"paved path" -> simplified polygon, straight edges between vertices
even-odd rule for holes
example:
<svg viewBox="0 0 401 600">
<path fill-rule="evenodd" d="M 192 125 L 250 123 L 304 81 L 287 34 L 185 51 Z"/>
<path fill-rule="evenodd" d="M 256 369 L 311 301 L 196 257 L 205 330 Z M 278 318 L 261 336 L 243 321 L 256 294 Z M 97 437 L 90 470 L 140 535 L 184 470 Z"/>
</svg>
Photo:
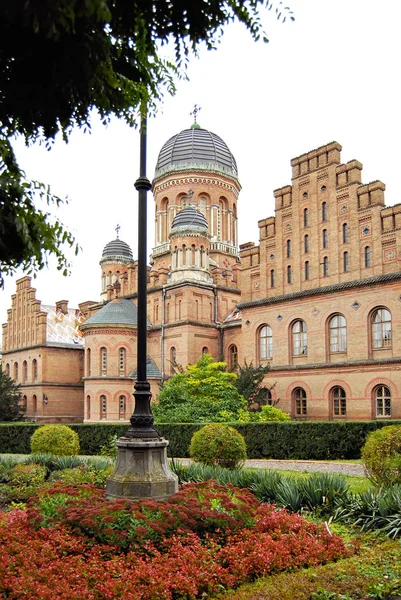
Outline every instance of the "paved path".
<svg viewBox="0 0 401 600">
<path fill-rule="evenodd" d="M 364 476 L 364 470 L 362 464 L 323 461 L 287 460 L 280 460 L 268 459 L 266 460 L 253 459 L 245 461 L 245 467 L 284 470 L 291 470 L 313 472 L 324 472 L 337 473 L 345 475 L 358 476 Z M 189 464 L 191 459 L 174 459 L 184 464 Z"/>
</svg>

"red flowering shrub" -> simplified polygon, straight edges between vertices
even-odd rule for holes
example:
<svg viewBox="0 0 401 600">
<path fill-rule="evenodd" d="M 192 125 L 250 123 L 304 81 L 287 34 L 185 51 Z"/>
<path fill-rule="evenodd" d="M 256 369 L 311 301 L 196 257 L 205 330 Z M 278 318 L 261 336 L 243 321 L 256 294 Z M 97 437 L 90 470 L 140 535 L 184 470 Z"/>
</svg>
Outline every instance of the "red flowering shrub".
<svg viewBox="0 0 401 600">
<path fill-rule="evenodd" d="M 210 481 L 199 484 L 188 484 L 181 491 L 165 501 L 141 500 L 135 502 L 123 499 L 111 501 L 106 500 L 103 492 L 89 485 L 73 487 L 60 484 L 45 490 L 28 504 L 28 516 L 31 522 L 39 526 L 61 522 L 103 543 L 115 544 L 126 550 L 141 547 L 146 540 L 161 543 L 163 539 L 174 534 L 182 535 L 193 532 L 202 537 L 209 533 L 222 540 L 229 533 L 241 528 L 254 525 L 256 511 L 261 503 L 247 490 L 241 490 L 232 486 L 222 486 Z"/>
<path fill-rule="evenodd" d="M 14 600 L 38 598 L 45 600 L 106 600 L 123 598 L 127 600 L 155 600 L 192 599 L 213 594 L 270 573 L 329 561 L 350 554 L 339 537 L 330 535 L 323 527 L 305 521 L 300 517 L 268 505 L 261 505 L 246 491 L 230 488 L 225 496 L 218 484 L 192 484 L 165 502 L 119 500 L 107 503 L 102 492 L 91 486 L 58 486 L 41 492 L 28 511 L 15 510 L 0 517 L 0 596 Z M 204 516 L 207 525 L 200 525 Z M 176 532 L 172 535 L 173 527 L 178 524 Z M 110 543 L 98 543 L 101 538 Z M 47 526 L 40 526 L 42 520 Z"/>
</svg>

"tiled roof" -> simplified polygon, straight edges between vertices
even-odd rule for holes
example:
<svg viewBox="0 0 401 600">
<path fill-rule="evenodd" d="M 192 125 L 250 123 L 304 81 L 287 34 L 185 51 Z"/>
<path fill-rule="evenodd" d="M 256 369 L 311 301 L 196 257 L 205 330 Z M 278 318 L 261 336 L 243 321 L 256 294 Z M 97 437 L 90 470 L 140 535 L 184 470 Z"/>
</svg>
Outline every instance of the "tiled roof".
<svg viewBox="0 0 401 600">
<path fill-rule="evenodd" d="M 118 324 L 133 325 L 137 325 L 138 314 L 136 305 L 130 300 L 122 298 L 118 298 L 111 301 L 104 305 L 101 309 L 88 319 L 86 320 L 84 325 L 114 325 Z"/>
<path fill-rule="evenodd" d="M 339 291 L 350 289 L 361 288 L 367 286 L 377 285 L 401 279 L 401 272 L 395 272 L 363 279 L 350 281 L 318 288 L 307 290 L 271 297 L 261 299 L 237 304 L 238 309 L 248 308 L 284 302 L 289 302 L 296 299 L 325 294 L 335 293 Z"/>
<path fill-rule="evenodd" d="M 84 317 L 78 309 L 68 309 L 66 314 L 55 306 L 45 305 L 41 305 L 40 310 L 47 313 L 46 343 L 71 344 L 79 346 L 83 346 L 83 337 L 79 327 L 84 321 Z"/>
<path fill-rule="evenodd" d="M 161 379 L 162 375 L 160 371 L 153 361 L 151 357 L 147 355 L 146 366 L 146 374 L 147 378 L 154 379 Z M 137 374 L 137 369 L 136 369 L 128 376 L 135 378 L 136 378 Z"/>
</svg>

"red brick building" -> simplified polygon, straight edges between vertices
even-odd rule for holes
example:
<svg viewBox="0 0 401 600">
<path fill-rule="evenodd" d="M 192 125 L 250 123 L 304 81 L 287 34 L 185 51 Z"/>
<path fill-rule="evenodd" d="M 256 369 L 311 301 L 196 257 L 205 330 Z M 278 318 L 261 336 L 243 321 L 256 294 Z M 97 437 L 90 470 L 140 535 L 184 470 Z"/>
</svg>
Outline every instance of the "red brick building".
<svg viewBox="0 0 401 600">
<path fill-rule="evenodd" d="M 399 329 L 401 292 L 401 206 L 385 207 L 383 182 L 362 183 L 362 165 L 356 160 L 341 165 L 341 146 L 334 142 L 292 160 L 292 184 L 275 191 L 276 214 L 259 222 L 260 244 L 248 243 L 238 248 L 237 206 L 240 188 L 235 158 L 220 137 L 195 125 L 168 140 L 159 153 L 152 189 L 155 201 L 155 242 L 148 271 L 148 376 L 155 397 L 159 381 L 171 374 L 174 361 L 184 365 L 195 362 L 202 352 L 225 357 L 232 369 L 237 363 L 269 364 L 271 368 L 266 380 L 271 386 L 271 400 L 298 419 L 346 419 L 401 418 L 401 334 Z M 129 245 L 117 238 L 105 246 L 101 260 L 101 302 L 85 302 L 72 312 L 64 300 L 51 309 L 42 306 L 26 277 L 18 281 L 7 324 L 3 325 L 3 366 L 22 386 L 29 419 L 43 420 L 127 421 L 132 411 L 136 363 L 136 316 L 137 265 Z"/>
</svg>

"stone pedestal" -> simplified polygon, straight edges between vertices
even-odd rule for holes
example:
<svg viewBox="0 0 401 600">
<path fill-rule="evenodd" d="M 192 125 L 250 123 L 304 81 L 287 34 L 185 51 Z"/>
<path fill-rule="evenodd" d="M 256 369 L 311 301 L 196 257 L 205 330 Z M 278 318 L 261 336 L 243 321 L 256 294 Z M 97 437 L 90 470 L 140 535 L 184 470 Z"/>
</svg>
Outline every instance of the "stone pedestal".
<svg viewBox="0 0 401 600">
<path fill-rule="evenodd" d="M 159 500 L 168 498 L 178 490 L 178 478 L 170 469 L 167 462 L 167 451 L 168 441 L 163 438 L 142 439 L 122 437 L 117 440 L 118 456 L 115 470 L 107 480 L 106 489 L 106 495 L 107 499 L 122 498 L 134 499 L 147 498 Z"/>
</svg>

